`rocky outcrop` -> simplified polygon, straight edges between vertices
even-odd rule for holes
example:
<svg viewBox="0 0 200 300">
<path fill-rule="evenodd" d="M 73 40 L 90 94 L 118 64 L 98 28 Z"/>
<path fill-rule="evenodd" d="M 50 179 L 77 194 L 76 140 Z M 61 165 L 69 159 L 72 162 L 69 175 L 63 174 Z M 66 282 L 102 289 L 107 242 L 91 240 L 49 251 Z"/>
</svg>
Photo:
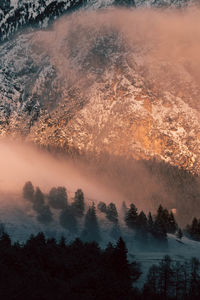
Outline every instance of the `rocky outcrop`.
<svg viewBox="0 0 200 300">
<path fill-rule="evenodd" d="M 46 147 L 52 147 L 69 151 L 74 149 L 80 153 L 91 152 L 97 155 L 106 152 L 113 154 L 136 158 L 148 159 L 155 156 L 160 159 L 175 165 L 181 166 L 196 173 L 200 174 L 199 160 L 200 156 L 200 122 L 199 87 L 196 66 L 187 57 L 173 62 L 165 56 L 159 58 L 153 54 L 158 46 L 157 41 L 140 41 L 140 35 L 135 38 L 134 43 L 130 43 L 127 37 L 116 28 L 111 27 L 99 17 L 95 15 L 96 28 L 92 26 L 93 18 L 86 26 L 84 17 L 75 27 L 73 19 L 63 25 L 59 22 L 53 30 L 25 33 L 11 40 L 4 43 L 0 46 L 0 85 L 1 92 L 0 113 L 0 137 L 10 136 L 24 139 Z"/>
</svg>

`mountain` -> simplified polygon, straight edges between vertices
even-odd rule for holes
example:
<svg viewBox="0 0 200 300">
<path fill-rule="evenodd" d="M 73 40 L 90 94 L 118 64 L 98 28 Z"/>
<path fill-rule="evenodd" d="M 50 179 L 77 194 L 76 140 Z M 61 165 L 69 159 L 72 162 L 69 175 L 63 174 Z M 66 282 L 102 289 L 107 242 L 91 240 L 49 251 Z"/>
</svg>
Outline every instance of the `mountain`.
<svg viewBox="0 0 200 300">
<path fill-rule="evenodd" d="M 148 159 L 154 157 L 185 168 L 200 175 L 199 161 L 200 157 L 200 135 L 199 72 L 198 41 L 190 37 L 192 33 L 199 34 L 199 11 L 185 13 L 184 22 L 179 12 L 167 13 L 169 12 L 144 11 L 131 8 L 124 10 L 117 10 L 112 7 L 105 9 L 94 10 L 96 1 L 91 1 L 90 6 L 63 17 L 44 30 L 37 29 L 20 32 L 0 45 L 0 85 L 1 93 L 0 116 L 0 137 L 10 136 L 33 142 L 45 147 L 60 149 L 69 152 L 92 153 L 97 156 L 103 153 L 119 156 Z M 6 8 L 8 18 L 21 7 L 28 5 L 32 10 L 28 10 L 29 17 L 25 18 L 30 25 L 40 15 L 44 23 L 67 10 L 70 3 L 77 6 L 80 2 L 52 1 L 38 1 L 33 4 L 21 0 L 21 4 L 10 10 Z M 2 31 L 4 24 L 13 24 L 5 16 L 0 23 Z M 45 17 L 45 11 L 50 12 L 50 5 L 55 5 L 49 18 Z M 172 4 L 187 3 L 184 1 L 167 1 Z M 146 1 L 146 3 L 159 5 L 160 1 Z M 98 5 L 105 3 L 109 1 L 98 1 Z M 143 2 L 135 1 L 136 6 Z"/>
</svg>

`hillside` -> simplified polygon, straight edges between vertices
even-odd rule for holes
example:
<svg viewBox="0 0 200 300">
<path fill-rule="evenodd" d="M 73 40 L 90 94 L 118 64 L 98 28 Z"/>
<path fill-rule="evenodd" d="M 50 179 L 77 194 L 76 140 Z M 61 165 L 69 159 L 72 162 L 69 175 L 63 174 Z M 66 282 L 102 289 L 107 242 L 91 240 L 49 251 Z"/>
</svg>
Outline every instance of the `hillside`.
<svg viewBox="0 0 200 300">
<path fill-rule="evenodd" d="M 180 166 L 200 175 L 199 162 L 200 150 L 199 121 L 200 117 L 199 94 L 199 46 L 198 39 L 190 39 L 192 31 L 194 37 L 199 35 L 199 10 L 183 12 L 185 18 L 173 11 L 158 13 L 154 11 L 120 10 L 111 8 L 106 11 L 100 10 L 96 12 L 84 10 L 59 19 L 52 28 L 20 34 L 0 46 L 0 71 L 1 93 L 0 120 L 0 137 L 8 136 L 33 142 L 47 148 L 54 148 L 81 154 L 92 153 L 96 156 L 105 153 L 139 159 L 147 159 L 155 157 L 171 164 Z M 129 32 L 129 26 L 140 29 Z M 146 20 L 141 27 L 141 20 Z M 173 32 L 176 25 L 178 30 Z M 154 30 L 150 30 L 150 23 Z"/>
</svg>

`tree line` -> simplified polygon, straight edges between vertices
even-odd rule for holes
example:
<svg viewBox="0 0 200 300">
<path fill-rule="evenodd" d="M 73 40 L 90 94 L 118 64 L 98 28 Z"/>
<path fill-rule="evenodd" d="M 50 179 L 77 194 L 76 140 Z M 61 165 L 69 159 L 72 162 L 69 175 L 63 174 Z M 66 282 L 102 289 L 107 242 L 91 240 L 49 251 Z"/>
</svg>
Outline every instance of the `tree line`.
<svg viewBox="0 0 200 300">
<path fill-rule="evenodd" d="M 36 235 L 32 235 L 25 243 L 21 244 L 18 242 L 12 243 L 10 236 L 3 229 L 0 235 L 0 299 L 28 299 L 32 300 L 45 299 L 96 300 L 101 300 L 105 299 L 114 300 L 169 300 L 197 300 L 200 296 L 200 263 L 197 258 L 193 258 L 189 261 L 173 261 L 170 256 L 166 256 L 157 264 L 150 267 L 143 285 L 141 289 L 136 288 L 135 284 L 140 277 L 142 273 L 140 265 L 135 260 L 131 262 L 128 259 L 128 252 L 124 240 L 120 237 L 116 244 L 109 243 L 105 249 L 100 248 L 97 242 L 84 242 L 78 238 L 68 244 L 63 236 L 59 241 L 53 238 L 48 238 L 41 232 Z"/>
<path fill-rule="evenodd" d="M 23 190 L 23 197 L 32 204 L 32 208 L 36 213 L 38 222 L 45 224 L 49 224 L 53 222 L 53 210 L 59 211 L 59 221 L 61 226 L 67 230 L 73 235 L 78 235 L 84 241 L 90 242 L 93 241 L 100 242 L 102 238 L 97 214 L 97 210 L 105 215 L 112 228 L 110 234 L 110 236 L 116 240 L 124 234 L 119 221 L 119 214 L 116 205 L 112 202 L 107 205 L 106 203 L 101 201 L 97 205 L 97 209 L 94 203 L 87 208 L 83 191 L 79 189 L 76 191 L 72 202 L 69 204 L 67 192 L 65 187 L 53 187 L 46 196 L 39 187 L 34 188 L 33 184 L 30 181 L 25 183 Z M 122 202 L 121 214 L 126 226 L 130 231 L 131 237 L 135 236 L 135 239 L 138 245 L 143 247 L 144 244 L 153 247 L 167 247 L 167 233 L 174 233 L 178 231 L 178 226 L 173 213 L 164 208 L 160 205 L 154 217 L 150 212 L 147 216 L 143 211 L 139 212 L 133 202 L 128 209 L 125 202 Z M 182 233 L 179 228 L 179 238 Z M 79 223 L 83 224 L 82 229 Z"/>
<path fill-rule="evenodd" d="M 108 299 L 112 300 L 121 299 L 131 299 L 133 292 L 132 285 L 139 277 L 141 273 L 139 266 L 135 261 L 130 263 L 127 258 L 127 252 L 126 245 L 121 237 L 115 245 L 110 243 L 103 251 L 96 242 L 84 243 L 78 238 L 68 245 L 63 236 L 58 243 L 54 238 L 46 239 L 43 233 L 39 233 L 35 236 L 31 235 L 29 239 L 23 244 L 16 243 L 12 244 L 10 237 L 7 233 L 3 232 L 0 238 L 0 299 L 28 299 L 32 300 L 45 299 L 60 300 L 65 299 L 76 300 Z"/>
<path fill-rule="evenodd" d="M 105 217 L 112 226 L 110 236 L 116 240 L 123 235 L 122 228 L 120 227 L 119 214 L 116 205 L 112 202 L 107 204 L 101 200 L 97 205 L 97 209 L 94 203 L 87 208 L 83 191 L 78 188 L 74 195 L 73 201 L 69 204 L 66 188 L 61 186 L 51 188 L 48 194 L 44 194 L 39 187 L 34 188 L 33 184 L 29 181 L 25 183 L 23 190 L 23 197 L 32 204 L 32 208 L 36 212 L 38 222 L 45 224 L 49 224 L 53 222 L 53 214 L 52 210 L 56 210 L 60 211 L 59 216 L 59 221 L 61 226 L 72 234 L 78 235 L 85 241 L 92 241 L 101 242 L 101 234 L 97 214 L 97 210 L 105 216 Z M 138 245 L 143 247 L 144 243 L 148 248 L 165 247 L 167 246 L 167 233 L 177 234 L 177 238 L 182 239 L 183 234 L 193 240 L 200 241 L 200 219 L 193 218 L 191 225 L 188 225 L 182 230 L 178 225 L 173 212 L 160 205 L 159 206 L 155 215 L 150 212 L 146 215 L 143 211 L 139 212 L 136 206 L 132 202 L 128 208 L 125 202 L 123 202 L 121 208 L 121 215 L 124 220 L 125 224 L 133 234 Z M 80 221 L 84 219 L 84 225 L 80 233 Z"/>
</svg>

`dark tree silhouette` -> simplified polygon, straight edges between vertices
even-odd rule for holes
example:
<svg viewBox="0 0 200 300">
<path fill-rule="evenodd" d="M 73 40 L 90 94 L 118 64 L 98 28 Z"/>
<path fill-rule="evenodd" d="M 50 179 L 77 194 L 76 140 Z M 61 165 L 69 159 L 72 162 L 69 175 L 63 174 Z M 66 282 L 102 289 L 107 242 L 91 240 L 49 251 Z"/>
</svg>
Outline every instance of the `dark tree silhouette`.
<svg viewBox="0 0 200 300">
<path fill-rule="evenodd" d="M 39 213 L 43 208 L 45 203 L 44 199 L 44 195 L 40 189 L 41 188 L 37 187 L 34 195 L 33 205 L 33 209 L 37 212 Z"/>
<path fill-rule="evenodd" d="M 177 232 L 176 237 L 181 240 L 183 236 L 183 234 L 181 228 L 179 228 Z"/>
<path fill-rule="evenodd" d="M 193 218 L 192 223 L 191 225 L 187 225 L 185 231 L 188 236 L 192 239 L 198 241 L 200 241 L 200 220 L 197 220 L 197 218 Z"/>
<path fill-rule="evenodd" d="M 159 266 L 155 265 L 152 265 L 149 270 L 148 272 L 146 281 L 143 288 L 143 293 L 144 299 L 159 299 Z"/>
<path fill-rule="evenodd" d="M 164 248 L 167 247 L 167 233 L 165 227 L 165 225 L 162 220 L 158 218 L 158 219 L 155 220 L 154 225 L 153 231 L 152 233 L 153 237 L 160 243 L 156 243 L 156 245 Z"/>
<path fill-rule="evenodd" d="M 48 224 L 52 222 L 53 220 L 53 215 L 51 211 L 49 206 L 47 205 L 43 205 L 40 209 L 38 213 L 37 219 L 40 223 L 44 224 Z"/>
<path fill-rule="evenodd" d="M 159 286 L 160 294 L 163 299 L 167 299 L 173 291 L 174 285 L 174 273 L 172 264 L 172 260 L 171 259 L 167 254 L 161 261 L 159 265 L 160 266 L 159 279 Z"/>
<path fill-rule="evenodd" d="M 125 222 L 127 226 L 131 229 L 137 229 L 137 219 L 138 215 L 136 206 L 133 203 L 132 205 L 131 203 L 130 208 L 127 212 L 126 216 L 125 217 Z"/>
<path fill-rule="evenodd" d="M 137 219 L 137 229 L 141 230 L 142 231 L 147 231 L 147 218 L 144 212 L 142 211 L 141 211 L 138 216 Z"/>
<path fill-rule="evenodd" d="M 118 223 L 118 214 L 116 206 L 114 203 L 110 203 L 107 207 L 106 214 L 106 218 L 112 222 L 116 224 Z"/>
<path fill-rule="evenodd" d="M 156 220 L 163 224 L 167 233 L 171 233 L 174 234 L 177 230 L 178 227 L 174 216 L 172 211 L 169 213 L 167 209 L 165 209 L 160 205 L 157 211 Z"/>
<path fill-rule="evenodd" d="M 107 209 L 107 207 L 105 203 L 101 201 L 102 202 L 99 202 L 97 207 L 99 211 L 103 212 L 101 213 L 106 213 Z"/>
<path fill-rule="evenodd" d="M 86 214 L 85 219 L 84 227 L 83 231 L 81 235 L 82 240 L 89 242 L 90 242 L 94 241 L 99 242 L 101 238 L 100 237 L 100 232 L 97 218 L 96 213 L 96 209 L 94 203 L 90 206 Z"/>
<path fill-rule="evenodd" d="M 34 198 L 34 188 L 31 182 L 29 181 L 27 182 L 26 182 L 23 188 L 23 195 L 24 199 L 29 200 L 27 201 L 33 202 Z"/>
<path fill-rule="evenodd" d="M 141 211 L 137 218 L 136 224 L 137 222 L 136 233 L 135 238 L 137 243 L 139 247 L 143 247 L 145 245 L 147 247 L 148 241 L 148 229 L 147 218 L 144 212 L 142 211 Z M 147 249 L 149 248 L 145 248 Z"/>
<path fill-rule="evenodd" d="M 67 195 L 66 188 L 64 187 L 59 187 L 55 188 L 55 187 L 51 189 L 48 196 L 49 204 L 52 208 L 57 209 L 64 209 L 67 205 Z"/>
<path fill-rule="evenodd" d="M 11 239 L 9 235 L 5 232 L 4 231 L 0 237 L 0 250 L 7 251 L 11 246 Z"/>
<path fill-rule="evenodd" d="M 177 230 L 178 228 L 173 212 L 170 212 L 168 220 L 168 225 L 167 232 L 170 233 L 174 234 Z"/>
<path fill-rule="evenodd" d="M 190 281 L 190 295 L 191 299 L 193 299 L 198 300 L 200 297 L 200 263 L 198 259 L 196 258 L 192 258 L 191 263 Z"/>
<path fill-rule="evenodd" d="M 74 234 L 77 233 L 78 229 L 78 224 L 73 212 L 73 209 L 72 211 L 71 207 L 66 206 L 61 212 L 59 218 L 61 226 L 66 229 L 70 231 L 70 233 Z"/>
<path fill-rule="evenodd" d="M 149 212 L 147 221 L 148 231 L 150 233 L 152 233 L 154 228 L 154 223 L 151 213 Z"/>
<path fill-rule="evenodd" d="M 75 193 L 74 202 L 72 204 L 72 208 L 74 212 L 74 214 L 78 217 L 82 217 L 84 214 L 85 205 L 84 200 L 84 195 L 82 190 L 80 189 L 78 189 Z"/>
</svg>

